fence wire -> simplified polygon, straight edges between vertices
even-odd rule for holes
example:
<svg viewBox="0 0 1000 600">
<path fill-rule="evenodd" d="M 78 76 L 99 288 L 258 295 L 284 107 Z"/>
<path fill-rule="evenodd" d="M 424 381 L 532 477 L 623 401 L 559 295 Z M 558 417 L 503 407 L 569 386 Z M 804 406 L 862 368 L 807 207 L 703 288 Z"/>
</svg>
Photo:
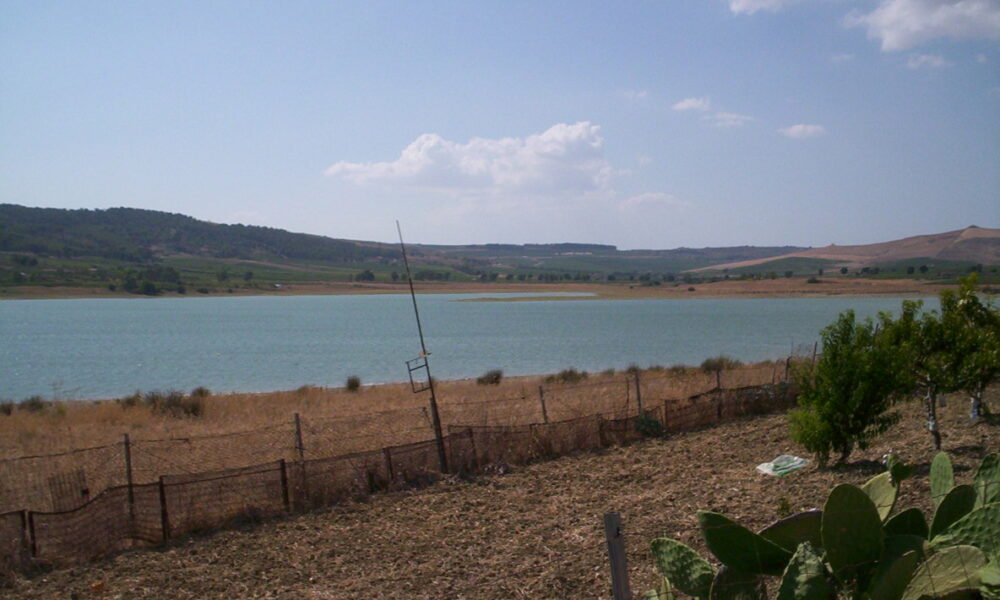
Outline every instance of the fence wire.
<svg viewBox="0 0 1000 600">
<path fill-rule="evenodd" d="M 438 446 L 420 409 L 396 411 L 354 421 L 361 427 L 352 431 L 347 419 L 315 420 L 222 436 L 131 442 L 131 486 L 125 467 L 125 443 L 54 456 L 0 461 L 0 498 L 23 509 L 0 514 L 0 575 L 23 569 L 30 559 L 55 564 L 73 563 L 125 549 L 158 544 L 175 537 L 217 528 L 233 522 L 248 521 L 364 497 L 382 490 L 426 485 L 442 476 Z M 542 390 L 547 409 L 541 410 L 541 398 L 515 397 L 500 402 L 507 421 L 500 425 L 495 417 L 478 418 L 476 409 L 495 410 L 485 405 L 465 412 L 472 422 L 449 426 L 443 442 L 450 473 L 502 472 L 505 466 L 635 441 L 647 435 L 697 429 L 739 417 L 786 408 L 791 401 L 786 386 L 759 385 L 732 389 L 715 389 L 714 375 L 705 391 L 679 400 L 671 398 L 655 377 L 626 389 L 626 379 L 584 386 L 593 404 L 590 415 L 574 415 L 571 409 L 549 408 L 572 402 L 570 386 Z M 394 446 L 371 447 L 387 439 L 399 440 Z M 755 376 L 773 378 L 772 370 Z M 607 404 L 595 402 L 606 394 Z"/>
</svg>

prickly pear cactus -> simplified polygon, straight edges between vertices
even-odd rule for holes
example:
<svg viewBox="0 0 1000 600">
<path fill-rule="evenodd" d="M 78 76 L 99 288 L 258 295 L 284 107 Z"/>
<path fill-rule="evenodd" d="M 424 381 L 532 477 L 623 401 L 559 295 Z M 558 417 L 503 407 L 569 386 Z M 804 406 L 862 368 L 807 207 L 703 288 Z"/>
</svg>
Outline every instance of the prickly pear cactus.
<svg viewBox="0 0 1000 600">
<path fill-rule="evenodd" d="M 883 527 L 887 536 L 896 535 L 911 535 L 926 539 L 929 537 L 929 527 L 923 514 L 918 508 L 910 508 L 900 512 L 886 520 Z"/>
<path fill-rule="evenodd" d="M 886 600 L 899 600 L 905 591 L 922 559 L 922 555 L 914 551 L 910 551 L 897 558 L 876 572 L 870 586 L 868 596 L 873 599 Z"/>
<path fill-rule="evenodd" d="M 756 575 L 740 572 L 723 565 L 717 573 L 713 582 L 709 598 L 711 600 L 767 600 L 767 590 L 763 577 Z"/>
<path fill-rule="evenodd" d="M 960 545 L 969 545 L 977 547 L 989 555 L 1000 554 L 1000 502 L 987 505 L 974 510 L 954 523 L 940 534 L 931 540 L 931 545 L 936 548 Z"/>
<path fill-rule="evenodd" d="M 871 566 L 878 560 L 883 549 L 884 535 L 881 518 L 874 504 L 862 490 L 850 484 L 840 484 L 832 490 L 823 509 L 822 532 L 823 546 L 826 551 L 826 558 L 837 578 L 844 582 L 864 579 Z"/>
<path fill-rule="evenodd" d="M 895 505 L 899 487 L 893 482 L 890 471 L 886 471 L 868 480 L 861 488 L 872 501 L 875 505 L 882 521 L 885 521 L 891 513 Z"/>
<path fill-rule="evenodd" d="M 782 577 L 776 600 L 828 600 L 832 594 L 832 590 L 828 580 L 828 573 L 821 557 L 809 542 L 802 542 L 790 560 Z"/>
<path fill-rule="evenodd" d="M 980 582 L 980 592 L 985 600 L 1000 600 L 1000 561 L 995 556 L 993 561 L 988 564 L 977 572 Z"/>
<path fill-rule="evenodd" d="M 980 550 L 972 546 L 954 546 L 933 555 L 917 567 L 910 582 L 902 596 L 902 600 L 921 600 L 927 598 L 942 598 L 950 594 L 964 590 L 968 590 L 974 594 L 979 587 L 979 578 L 977 571 L 987 564 L 986 555 Z"/>
<path fill-rule="evenodd" d="M 931 525 L 929 535 L 932 538 L 946 530 L 950 526 L 973 510 L 976 500 L 976 490 L 970 485 L 960 485 L 951 489 L 937 507 Z"/>
<path fill-rule="evenodd" d="M 684 594 L 702 599 L 707 599 L 715 573 L 715 569 L 695 551 L 681 542 L 666 538 L 653 539 L 651 544 L 652 552 L 660 574 Z"/>
<path fill-rule="evenodd" d="M 973 479 L 973 485 L 976 490 L 976 507 L 1000 501 L 1000 455 L 993 453 L 984 458 Z"/>
<path fill-rule="evenodd" d="M 822 511 L 816 510 L 804 511 L 776 521 L 759 532 L 760 536 L 790 552 L 794 553 L 802 542 L 810 542 L 813 547 L 818 549 L 822 548 L 821 524 L 822 520 Z"/>
<path fill-rule="evenodd" d="M 932 461 L 930 471 L 930 484 L 932 500 L 935 510 L 955 484 L 952 464 L 948 455 L 944 452 L 939 452 Z"/>
<path fill-rule="evenodd" d="M 737 571 L 755 575 L 780 575 L 791 557 L 791 553 L 720 514 L 707 511 L 698 511 L 698 518 L 704 539 L 712 553 L 725 565 Z"/>
</svg>

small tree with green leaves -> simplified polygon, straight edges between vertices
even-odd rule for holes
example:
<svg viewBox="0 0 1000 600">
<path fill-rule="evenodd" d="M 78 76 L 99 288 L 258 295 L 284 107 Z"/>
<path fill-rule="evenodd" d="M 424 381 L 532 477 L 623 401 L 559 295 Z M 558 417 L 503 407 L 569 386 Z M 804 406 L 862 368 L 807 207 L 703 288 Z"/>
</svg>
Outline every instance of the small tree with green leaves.
<svg viewBox="0 0 1000 600">
<path fill-rule="evenodd" d="M 951 343 L 950 364 L 955 376 L 954 387 L 967 393 L 970 399 L 970 418 L 975 421 L 984 415 L 983 398 L 986 387 L 1000 375 L 1000 311 L 990 300 L 984 301 L 976 292 L 977 273 L 961 279 L 958 291 L 946 290 L 941 293 L 941 319 L 950 332 Z"/>
<path fill-rule="evenodd" d="M 895 350 L 879 331 L 883 324 L 876 325 L 870 318 L 858 323 L 852 310 L 842 312 L 836 321 L 821 332 L 822 353 L 815 362 L 803 362 L 796 366 L 794 377 L 800 391 L 798 408 L 790 413 L 790 425 L 792 437 L 816 455 L 818 464 L 825 467 L 832 452 L 838 452 L 838 462 L 845 462 L 855 447 L 866 449 L 871 440 L 899 421 L 899 414 L 887 412 L 907 392 L 906 357 Z"/>
</svg>

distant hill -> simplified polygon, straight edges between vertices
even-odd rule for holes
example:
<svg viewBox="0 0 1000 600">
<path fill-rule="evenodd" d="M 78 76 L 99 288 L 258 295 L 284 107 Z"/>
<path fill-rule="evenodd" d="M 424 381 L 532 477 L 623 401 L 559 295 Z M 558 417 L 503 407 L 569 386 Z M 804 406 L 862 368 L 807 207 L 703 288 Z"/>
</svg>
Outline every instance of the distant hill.
<svg viewBox="0 0 1000 600">
<path fill-rule="evenodd" d="M 395 283 L 405 282 L 400 250 L 396 244 L 331 238 L 256 226 L 214 224 L 183 215 L 142 209 L 70 210 L 0 204 L 0 294 L 22 286 L 105 288 L 105 292 L 149 293 L 230 292 L 239 289 L 276 289 L 291 284 L 311 284 L 340 281 Z M 611 245 L 585 243 L 448 245 L 408 245 L 417 280 L 456 281 L 517 281 L 522 282 L 621 281 L 655 285 L 737 277 L 803 276 L 848 266 L 859 275 L 880 274 L 863 267 L 886 264 L 879 276 L 949 279 L 982 265 L 1000 264 L 1000 230 L 972 227 L 959 231 L 862 246 L 830 246 L 823 248 L 738 246 L 734 247 L 621 250 Z"/>
<path fill-rule="evenodd" d="M 1000 229 L 991 229 L 971 226 L 964 229 L 937 234 L 915 236 L 892 241 L 865 245 L 831 246 L 792 251 L 786 254 L 756 259 L 728 262 L 701 268 L 694 271 L 721 270 L 739 270 L 751 267 L 767 268 L 771 264 L 797 259 L 812 259 L 818 261 L 828 261 L 831 266 L 861 268 L 883 265 L 901 265 L 937 261 L 952 263 L 977 263 L 987 265 L 1000 265 Z"/>
</svg>

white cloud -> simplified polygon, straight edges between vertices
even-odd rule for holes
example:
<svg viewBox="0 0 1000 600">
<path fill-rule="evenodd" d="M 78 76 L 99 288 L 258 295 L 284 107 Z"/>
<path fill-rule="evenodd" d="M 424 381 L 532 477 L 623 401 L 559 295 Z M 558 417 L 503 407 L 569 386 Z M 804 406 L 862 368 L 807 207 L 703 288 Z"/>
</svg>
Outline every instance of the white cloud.
<svg viewBox="0 0 1000 600">
<path fill-rule="evenodd" d="M 466 143 L 454 142 L 432 133 L 422 135 L 404 149 L 396 161 L 360 163 L 341 161 L 326 169 L 327 175 L 341 178 L 358 185 L 377 184 L 420 189 L 430 189 L 460 193 L 585 193 L 607 189 L 615 172 L 604 157 L 604 142 L 598 126 L 585 121 L 574 124 L 557 124 L 542 133 L 530 135 L 525 138 L 474 138 Z"/>
<path fill-rule="evenodd" d="M 827 132 L 822 125 L 808 124 L 797 124 L 784 128 L 778 129 L 778 132 L 789 138 L 796 139 L 801 139 L 825 136 Z"/>
<path fill-rule="evenodd" d="M 646 90 L 624 90 L 620 93 L 627 99 L 634 102 L 643 101 L 647 99 L 650 93 Z"/>
<path fill-rule="evenodd" d="M 669 194 L 656 192 L 648 192 L 632 196 L 619 202 L 619 209 L 624 211 L 629 210 L 639 210 L 654 207 L 659 207 L 677 209 L 685 208 L 691 206 L 690 202 L 679 199 Z"/>
<path fill-rule="evenodd" d="M 849 53 L 839 53 L 831 56 L 830 61 L 838 64 L 853 60 L 854 55 Z"/>
<path fill-rule="evenodd" d="M 703 112 L 710 110 L 711 106 L 710 99 L 706 97 L 700 98 L 695 98 L 694 97 L 684 99 L 672 105 L 672 110 L 683 111 L 694 110 Z"/>
<path fill-rule="evenodd" d="M 702 118 L 711 123 L 713 126 L 722 128 L 737 127 L 741 126 L 751 121 L 755 120 L 753 117 L 729 112 L 719 112 Z"/>
<path fill-rule="evenodd" d="M 924 42 L 941 37 L 949 37 L 955 39 L 1000 39 L 1000 0 L 881 0 L 879 6 L 868 14 L 852 13 L 846 18 L 846 25 L 866 27 L 868 38 L 881 40 L 882 51 L 895 51 L 908 49 Z"/>
<path fill-rule="evenodd" d="M 915 54 L 910 56 L 907 61 L 907 67 L 911 69 L 932 68 L 941 68 L 951 66 L 952 63 L 948 61 L 939 55 L 931 55 L 923 54 L 917 55 Z"/>
<path fill-rule="evenodd" d="M 804 1 L 802 0 L 729 0 L 729 9 L 736 14 L 752 14 L 761 10 L 776 12 L 784 7 Z"/>
</svg>

